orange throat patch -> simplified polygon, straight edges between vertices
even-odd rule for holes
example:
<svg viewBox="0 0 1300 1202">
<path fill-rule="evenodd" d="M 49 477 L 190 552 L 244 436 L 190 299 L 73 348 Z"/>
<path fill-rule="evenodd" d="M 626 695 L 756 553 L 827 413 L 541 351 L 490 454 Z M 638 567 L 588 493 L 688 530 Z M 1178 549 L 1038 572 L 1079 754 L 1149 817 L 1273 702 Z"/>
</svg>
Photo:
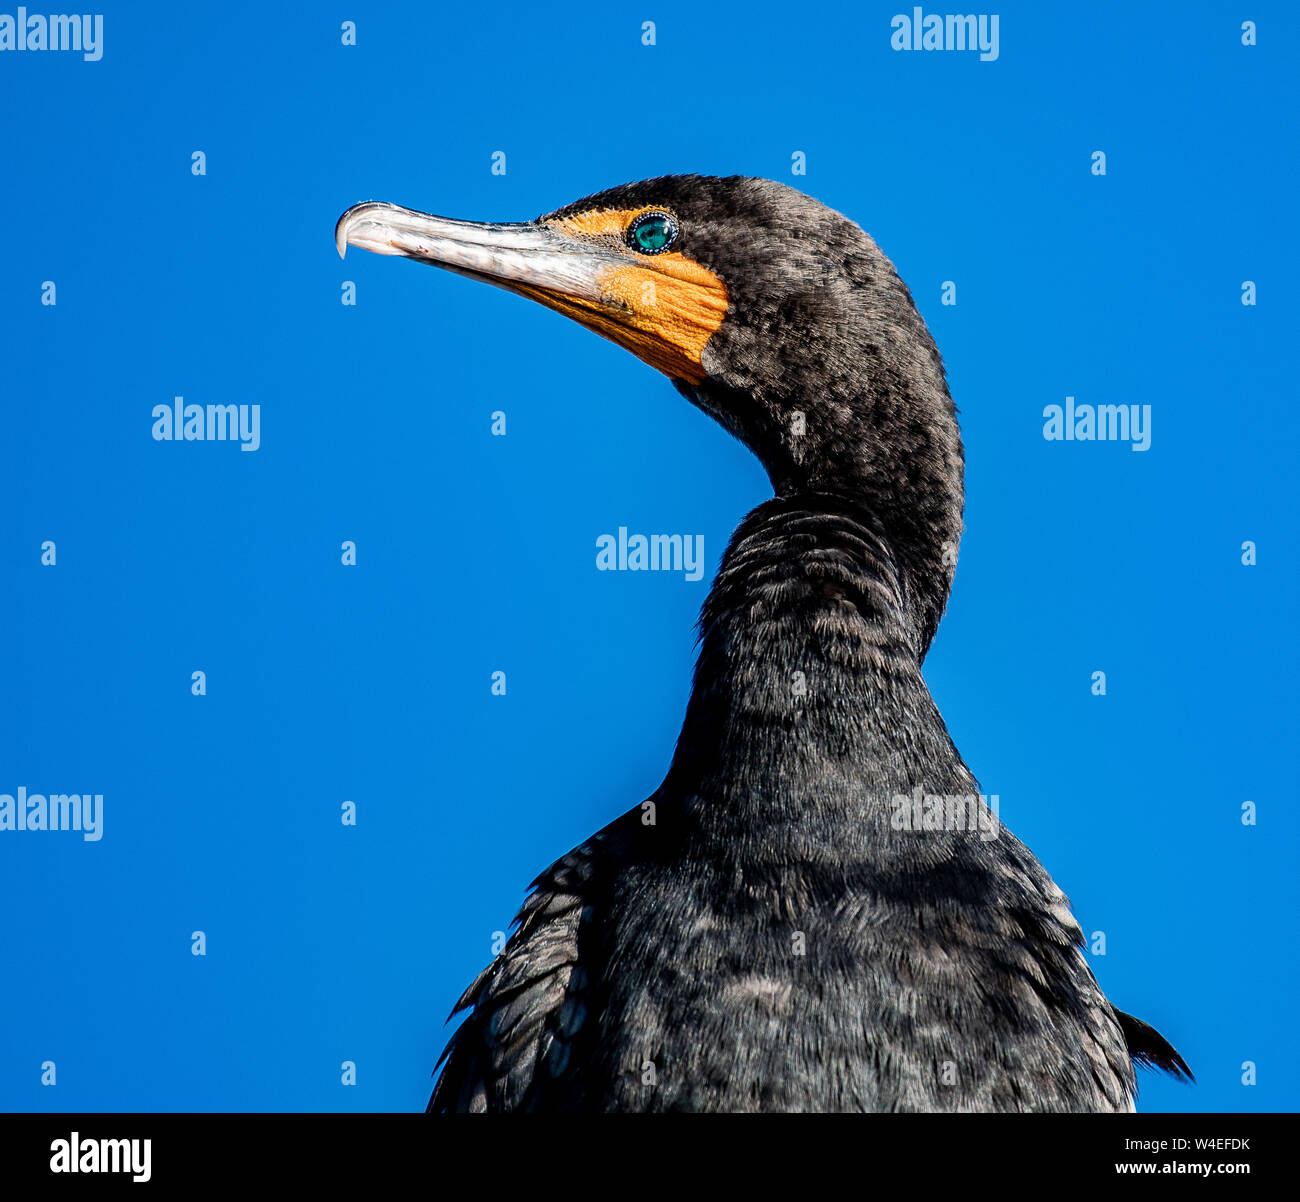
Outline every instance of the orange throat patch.
<svg viewBox="0 0 1300 1202">
<path fill-rule="evenodd" d="M 724 320 L 728 306 L 727 290 L 721 279 L 702 265 L 674 251 L 644 256 L 607 268 L 599 278 L 604 300 L 598 303 L 524 286 L 519 291 L 624 347 L 668 377 L 699 385 L 707 374 L 700 360 L 705 346 Z M 593 211 L 556 221 L 554 225 L 568 235 L 583 238 L 619 237 L 635 217 L 649 209 Z"/>
</svg>

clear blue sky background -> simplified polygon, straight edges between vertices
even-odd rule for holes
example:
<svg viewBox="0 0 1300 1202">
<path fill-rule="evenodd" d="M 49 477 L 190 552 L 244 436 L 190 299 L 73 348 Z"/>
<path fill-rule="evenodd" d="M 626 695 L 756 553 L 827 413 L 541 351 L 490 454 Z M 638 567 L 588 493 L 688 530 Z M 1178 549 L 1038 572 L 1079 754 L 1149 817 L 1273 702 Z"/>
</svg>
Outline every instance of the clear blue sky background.
<svg viewBox="0 0 1300 1202">
<path fill-rule="evenodd" d="M 959 749 L 1108 949 L 1093 967 L 1114 1002 L 1160 1026 L 1197 1070 L 1194 1089 L 1144 1074 L 1142 1106 L 1176 1111 L 1296 1108 L 1296 506 L 1295 7 L 1279 3 L 1058 6 L 1000 2 L 1000 58 L 890 50 L 892 4 L 700 6 L 659 1 L 582 7 L 110 4 L 103 56 L 0 53 L 0 302 L 4 431 L 0 451 L 0 791 L 103 793 L 105 837 L 0 832 L 0 1106 L 13 1109 L 417 1109 L 425 1102 L 448 1008 L 484 962 L 536 871 L 657 787 L 687 699 L 695 616 L 731 528 L 769 489 L 750 456 L 636 359 L 538 306 L 439 272 L 332 247 L 334 220 L 350 204 L 374 197 L 456 216 L 521 220 L 623 180 L 680 171 L 766 175 L 795 184 L 860 221 L 898 265 L 944 353 L 968 448 L 967 532 L 950 608 L 925 671 Z M 595 537 L 617 529 L 704 534 L 706 579 L 595 571 Z M 179 394 L 189 402 L 261 404 L 261 450 L 153 441 L 151 409 Z M 1153 447 L 1044 441 L 1042 409 L 1064 400 L 1152 405 Z M 1258 21 L 1259 46 L 1240 45 L 1243 18 Z M 357 541 L 358 566 L 340 566 L 342 540 Z M 508 413 L 508 437 L 489 435 L 494 409 Z M 495 669 L 508 672 L 508 696 L 489 695 Z M 357 802 L 359 826 L 340 825 L 343 800 Z M 1241 305 L 1242 280 L 1257 281 L 1259 305 Z M 40 565 L 42 541 L 57 542 L 57 567 Z M 191 696 L 192 671 L 207 672 L 208 696 Z"/>
</svg>

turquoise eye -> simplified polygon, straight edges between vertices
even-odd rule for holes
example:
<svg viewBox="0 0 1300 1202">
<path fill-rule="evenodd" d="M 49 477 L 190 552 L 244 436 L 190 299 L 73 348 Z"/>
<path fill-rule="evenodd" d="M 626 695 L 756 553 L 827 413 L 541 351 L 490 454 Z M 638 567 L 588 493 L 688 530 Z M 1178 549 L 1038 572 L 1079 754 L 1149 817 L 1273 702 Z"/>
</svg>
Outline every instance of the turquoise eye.
<svg viewBox="0 0 1300 1202">
<path fill-rule="evenodd" d="M 669 248 L 676 239 L 678 232 L 677 223 L 670 214 L 660 211 L 642 213 L 629 226 L 626 233 L 627 242 L 634 249 L 641 253 L 651 255 L 661 253 Z"/>
</svg>

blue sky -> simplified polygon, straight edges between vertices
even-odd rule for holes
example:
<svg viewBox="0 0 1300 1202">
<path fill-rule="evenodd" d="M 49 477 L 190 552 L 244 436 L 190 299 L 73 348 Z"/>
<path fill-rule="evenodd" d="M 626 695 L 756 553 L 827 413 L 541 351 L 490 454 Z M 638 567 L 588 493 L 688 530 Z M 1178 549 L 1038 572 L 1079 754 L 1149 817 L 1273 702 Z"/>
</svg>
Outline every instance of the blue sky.
<svg viewBox="0 0 1300 1202">
<path fill-rule="evenodd" d="M 890 50 L 891 4 L 814 9 L 657 3 L 542 12 L 531 6 L 386 5 L 367 13 L 310 5 L 108 6 L 100 62 L 69 53 L 0 52 L 4 439 L 0 439 L 0 791 L 102 793 L 104 836 L 1 831 L 0 1107 L 8 1109 L 416 1109 L 425 1104 L 449 1006 L 487 959 L 536 871 L 657 787 L 687 700 L 696 614 L 731 529 L 769 490 L 757 462 L 627 353 L 526 301 L 409 263 L 333 251 L 334 220 L 370 197 L 460 217 L 522 220 L 610 184 L 673 171 L 766 175 L 799 186 L 863 224 L 900 268 L 945 357 L 968 451 L 966 533 L 952 601 L 925 671 L 959 750 L 1107 948 L 1092 966 L 1114 1002 L 1160 1027 L 1198 1072 L 1194 1089 L 1144 1074 L 1141 1106 L 1158 1110 L 1295 1110 L 1295 1041 L 1295 401 L 1295 12 L 1287 5 L 999 6 L 999 57 Z M 595 538 L 618 529 L 703 535 L 705 577 L 595 571 Z M 178 395 L 192 403 L 261 405 L 261 446 L 154 441 L 152 410 Z M 1076 403 L 1151 405 L 1151 446 L 1044 440 L 1044 407 Z M 1240 44 L 1244 18 L 1258 21 L 1258 46 Z"/>
</svg>

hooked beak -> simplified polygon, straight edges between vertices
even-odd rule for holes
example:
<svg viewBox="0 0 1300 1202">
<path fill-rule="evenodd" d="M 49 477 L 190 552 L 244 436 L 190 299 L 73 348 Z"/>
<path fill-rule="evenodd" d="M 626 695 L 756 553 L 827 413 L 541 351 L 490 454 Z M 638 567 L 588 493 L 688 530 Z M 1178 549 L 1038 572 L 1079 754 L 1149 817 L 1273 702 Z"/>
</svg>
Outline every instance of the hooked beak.
<svg viewBox="0 0 1300 1202">
<path fill-rule="evenodd" d="M 715 274 L 682 254 L 636 255 L 622 238 L 628 215 L 604 210 L 585 218 L 549 219 L 523 223 L 478 223 L 440 217 L 381 202 L 365 202 L 346 211 L 337 224 L 334 238 L 341 257 L 350 246 L 427 263 L 523 295 L 562 313 L 629 350 L 672 379 L 698 384 L 708 375 L 700 360 L 706 343 L 724 319 L 728 304 L 725 286 Z"/>
<path fill-rule="evenodd" d="M 349 245 L 381 254 L 403 256 L 530 296 L 536 290 L 605 305 L 616 304 L 616 299 L 601 283 L 602 274 L 626 264 L 624 255 L 541 223 L 479 223 L 440 217 L 381 202 L 364 202 L 344 212 L 337 225 L 334 238 L 341 258 Z"/>
</svg>

